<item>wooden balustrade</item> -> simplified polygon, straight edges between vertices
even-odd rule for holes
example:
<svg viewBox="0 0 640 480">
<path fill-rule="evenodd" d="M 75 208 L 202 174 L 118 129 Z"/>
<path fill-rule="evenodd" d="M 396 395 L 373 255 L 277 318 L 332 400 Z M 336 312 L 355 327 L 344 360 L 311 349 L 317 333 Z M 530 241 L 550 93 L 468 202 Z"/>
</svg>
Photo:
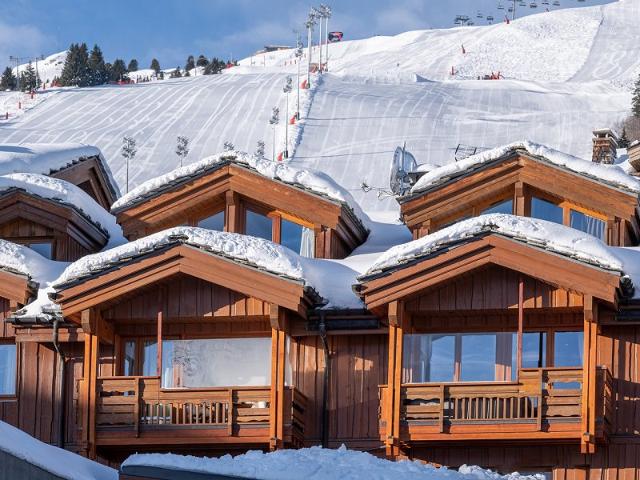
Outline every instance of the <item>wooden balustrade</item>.
<svg viewBox="0 0 640 480">
<path fill-rule="evenodd" d="M 136 436 L 140 435 L 141 429 L 162 429 L 218 427 L 226 429 L 227 435 L 233 435 L 239 428 L 264 425 L 268 425 L 270 420 L 270 387 L 241 387 L 194 389 L 162 389 L 159 377 L 109 377 L 98 379 L 97 385 L 96 426 L 99 431 L 112 431 L 133 430 Z M 299 437 L 304 430 L 304 417 L 306 406 L 306 398 L 294 388 L 287 388 L 285 419 Z"/>
</svg>

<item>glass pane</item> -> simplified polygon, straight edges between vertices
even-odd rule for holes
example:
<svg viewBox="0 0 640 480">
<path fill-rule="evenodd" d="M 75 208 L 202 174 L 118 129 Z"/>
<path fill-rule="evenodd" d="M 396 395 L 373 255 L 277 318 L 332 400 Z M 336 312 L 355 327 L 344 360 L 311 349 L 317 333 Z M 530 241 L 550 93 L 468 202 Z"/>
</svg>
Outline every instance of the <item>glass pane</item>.
<svg viewBox="0 0 640 480">
<path fill-rule="evenodd" d="M 143 346 L 143 367 L 142 376 L 157 376 L 157 342 L 154 340 L 145 340 Z"/>
<path fill-rule="evenodd" d="M 601 220 L 577 211 L 571 209 L 570 214 L 570 227 L 577 229 L 594 236 L 600 239 L 604 239 L 605 227 L 605 222 Z"/>
<path fill-rule="evenodd" d="M 245 234 L 265 239 L 272 240 L 272 219 L 264 215 L 248 210 L 246 212 L 246 223 Z"/>
<path fill-rule="evenodd" d="M 454 380 L 455 351 L 455 336 L 448 334 L 434 334 L 430 335 L 420 334 L 409 334 L 404 337 L 403 348 L 403 383 L 450 382 Z"/>
<path fill-rule="evenodd" d="M 502 213 L 509 214 L 513 214 L 513 201 L 510 199 L 508 200 L 501 201 L 492 205 L 481 212 L 481 214 Z"/>
<path fill-rule="evenodd" d="M 546 332 L 523 332 L 522 359 L 522 368 L 541 368 L 546 366 Z M 513 333 L 512 376 L 512 380 L 517 379 L 517 334 Z"/>
<path fill-rule="evenodd" d="M 137 373 L 135 373 L 136 340 L 126 340 L 124 347 L 124 352 L 123 375 L 126 376 L 133 376 Z"/>
<path fill-rule="evenodd" d="M 197 225 L 199 227 L 211 230 L 221 231 L 225 230 L 224 229 L 225 216 L 224 211 L 220 211 L 220 212 L 199 221 Z"/>
<path fill-rule="evenodd" d="M 561 224 L 563 223 L 563 211 L 561 207 L 551 202 L 539 198 L 533 197 L 531 201 L 531 217 L 550 221 Z"/>
<path fill-rule="evenodd" d="M 236 338 L 234 339 L 215 339 L 169 340 L 163 342 L 163 386 L 170 388 L 226 387 L 233 386 L 268 386 L 271 382 L 271 338 Z"/>
<path fill-rule="evenodd" d="M 496 368 L 496 334 L 471 334 L 462 336 L 461 372 L 460 377 L 460 381 L 494 381 L 496 376 L 495 372 Z"/>
<path fill-rule="evenodd" d="M 33 243 L 29 245 L 29 248 L 38 253 L 42 256 L 48 259 L 52 259 L 52 245 L 49 241 L 45 243 Z"/>
<path fill-rule="evenodd" d="M 302 241 L 303 226 L 287 220 L 283 218 L 281 221 L 281 244 L 297 253 L 300 253 Z"/>
<path fill-rule="evenodd" d="M 2 344 L 0 347 L 0 395 L 15 395 L 16 378 L 16 344 Z"/>
<path fill-rule="evenodd" d="M 554 367 L 581 367 L 583 364 L 583 331 L 574 331 L 572 332 L 556 332 L 554 338 Z"/>
</svg>

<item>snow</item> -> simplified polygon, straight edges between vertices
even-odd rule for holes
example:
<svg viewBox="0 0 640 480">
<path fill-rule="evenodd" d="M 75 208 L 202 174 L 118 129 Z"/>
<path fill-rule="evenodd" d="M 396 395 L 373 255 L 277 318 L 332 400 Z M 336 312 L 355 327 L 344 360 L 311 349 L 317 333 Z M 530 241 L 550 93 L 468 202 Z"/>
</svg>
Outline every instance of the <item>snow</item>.
<svg viewBox="0 0 640 480">
<path fill-rule="evenodd" d="M 55 53 L 37 62 L 32 62 L 32 66 L 35 70 L 37 66 L 37 72 L 41 80 L 45 85 L 45 87 L 49 87 L 54 78 L 60 77 L 67 55 L 67 50 L 61 52 Z M 25 71 L 29 63 L 24 63 L 19 66 L 19 72 Z M 15 66 L 12 70 L 15 76 L 16 72 L 16 69 Z"/>
<path fill-rule="evenodd" d="M 8 143 L 0 144 L 0 174 L 11 173 L 36 173 L 45 175 L 72 165 L 80 159 L 94 156 L 99 158 L 110 182 L 117 195 L 119 194 L 118 186 L 114 179 L 110 169 L 99 148 L 89 145 L 78 143 L 63 143 L 26 143 L 14 144 Z"/>
<path fill-rule="evenodd" d="M 368 218 L 348 191 L 344 189 L 324 173 L 295 167 L 286 163 L 276 162 L 260 157 L 242 152 L 226 152 L 208 157 L 200 161 L 174 170 L 145 182 L 121 197 L 112 206 L 112 211 L 116 211 L 141 201 L 146 197 L 175 182 L 191 177 L 225 162 L 230 162 L 249 167 L 267 178 L 276 179 L 288 184 L 301 187 L 346 204 L 351 208 L 362 223 L 366 226 Z"/>
<path fill-rule="evenodd" d="M 466 240 L 485 234 L 494 233 L 586 263 L 608 270 L 624 273 L 624 264 L 614 250 L 596 237 L 566 226 L 542 220 L 505 214 L 489 214 L 461 221 L 455 224 L 414 241 L 393 247 L 379 257 L 359 279 L 364 279 L 369 276 L 397 267 L 446 248 L 453 247 Z"/>
<path fill-rule="evenodd" d="M 52 282 L 54 288 L 59 289 L 70 282 L 76 281 L 119 264 L 133 256 L 145 254 L 179 240 L 185 243 L 205 250 L 243 264 L 294 280 L 300 281 L 317 292 L 326 302 L 323 308 L 362 308 L 362 304 L 352 291 L 351 286 L 355 281 L 356 272 L 339 263 L 321 260 L 307 259 L 287 248 L 264 239 L 233 233 L 221 232 L 195 227 L 174 227 L 103 252 L 85 256 L 68 266 L 57 279 Z"/>
<path fill-rule="evenodd" d="M 59 276 L 66 264 L 62 262 L 55 262 L 47 259 L 29 248 L 6 240 L 0 239 L 0 269 L 27 276 L 30 280 L 40 283 L 44 283 Z"/>
<path fill-rule="evenodd" d="M 22 459 L 31 464 L 66 480 L 118 480 L 118 474 L 116 470 L 92 461 L 71 452 L 44 443 L 32 437 L 20 430 L 0 420 L 0 450 L 8 453 L 17 458 Z"/>
<path fill-rule="evenodd" d="M 552 164 L 580 174 L 624 189 L 634 193 L 640 193 L 640 181 L 629 175 L 621 168 L 615 165 L 608 166 L 581 159 L 558 151 L 554 149 L 528 141 L 520 141 L 492 149 L 469 157 L 463 160 L 440 167 L 422 176 L 411 189 L 411 193 L 418 193 L 470 171 L 481 166 L 501 159 L 510 153 L 519 150 L 524 150 L 533 156 L 540 157 Z"/>
<path fill-rule="evenodd" d="M 19 189 L 40 197 L 53 200 L 74 208 L 85 214 L 92 222 L 98 225 L 107 232 L 109 236 L 108 245 L 113 246 L 126 242 L 123 236 L 121 227 L 115 222 L 115 217 L 99 205 L 96 201 L 80 188 L 68 182 L 43 175 L 31 173 L 13 173 L 6 175 L 0 176 L 0 192 L 12 189 Z"/>
<path fill-rule="evenodd" d="M 544 480 L 544 475 L 522 475 L 515 473 L 507 475 L 502 475 L 474 466 L 461 466 L 458 471 L 435 467 L 418 461 L 401 461 L 395 462 L 376 457 L 368 453 L 348 449 L 343 446 L 338 449 L 324 449 L 320 447 L 314 447 L 295 450 L 281 450 L 269 453 L 254 450 L 238 456 L 225 455 L 219 458 L 196 457 L 171 454 L 136 454 L 131 456 L 121 465 L 125 468 L 131 466 L 150 466 L 174 470 L 214 474 L 233 475 L 243 478 L 253 478 L 263 480 L 291 480 L 295 479 L 320 480 L 359 480 L 364 476 L 371 480 L 401 479 L 405 480 Z"/>
</svg>

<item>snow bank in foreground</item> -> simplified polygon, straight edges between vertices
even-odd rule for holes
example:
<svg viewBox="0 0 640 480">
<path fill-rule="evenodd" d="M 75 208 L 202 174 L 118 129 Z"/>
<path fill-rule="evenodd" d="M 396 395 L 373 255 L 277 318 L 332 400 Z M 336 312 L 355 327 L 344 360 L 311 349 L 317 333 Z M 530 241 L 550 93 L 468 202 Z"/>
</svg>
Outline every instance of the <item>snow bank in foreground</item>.
<svg viewBox="0 0 640 480">
<path fill-rule="evenodd" d="M 506 214 L 488 214 L 462 221 L 414 241 L 393 247 L 379 257 L 361 278 L 404 264 L 470 238 L 487 233 L 496 233 L 587 263 L 609 270 L 624 272 L 623 262 L 608 246 L 596 237 L 572 228 L 543 220 Z"/>
<path fill-rule="evenodd" d="M 220 458 L 206 458 L 168 454 L 137 454 L 130 457 L 122 464 L 124 468 L 128 466 L 151 466 L 175 470 L 184 470 L 194 472 L 233 475 L 243 478 L 252 478 L 264 480 L 360 480 L 365 477 L 370 480 L 397 479 L 414 480 L 542 480 L 544 475 L 520 475 L 516 473 L 508 475 L 502 475 L 476 467 L 463 466 L 458 471 L 426 465 L 419 462 L 404 461 L 394 462 L 376 457 L 368 453 L 350 450 L 343 446 L 336 450 L 314 447 L 296 450 L 281 450 L 270 453 L 253 451 L 234 457 L 227 455 Z"/>
<path fill-rule="evenodd" d="M 18 429 L 0 421 L 0 449 L 12 455 L 53 474 L 67 480 L 118 480 L 118 472 L 111 468 L 107 467 L 65 450 L 44 443 L 32 437 Z"/>
<path fill-rule="evenodd" d="M 232 162 L 245 165 L 255 170 L 263 176 L 307 189 L 316 193 L 347 204 L 366 227 L 368 218 L 349 192 L 336 183 L 331 177 L 321 172 L 294 167 L 286 163 L 275 162 L 242 152 L 226 152 L 205 158 L 197 162 L 174 170 L 166 174 L 148 180 L 121 197 L 112 206 L 112 210 L 120 209 L 135 203 L 173 183 L 198 174 L 225 162 Z"/>
<path fill-rule="evenodd" d="M 442 166 L 422 176 L 411 189 L 411 193 L 417 193 L 444 182 L 452 178 L 463 174 L 482 165 L 498 160 L 506 155 L 519 149 L 526 150 L 529 154 L 540 157 L 554 165 L 570 170 L 573 172 L 640 194 L 640 181 L 629 175 L 619 167 L 614 165 L 608 166 L 595 163 L 578 158 L 542 145 L 527 141 L 520 141 L 482 152 L 460 161 Z"/>
<path fill-rule="evenodd" d="M 75 208 L 83 213 L 93 221 L 108 232 L 110 245 L 117 245 L 125 242 L 121 227 L 115 222 L 115 217 L 99 205 L 96 201 L 80 188 L 66 181 L 39 174 L 29 173 L 14 173 L 0 176 L 0 192 L 14 188 L 23 190 L 43 198 L 55 200 Z"/>
<path fill-rule="evenodd" d="M 328 306 L 337 308 L 362 307 L 359 299 L 352 293 L 351 286 L 355 281 L 356 272 L 339 263 L 321 260 L 307 259 L 287 248 L 264 239 L 239 234 L 216 231 L 195 227 L 174 227 L 103 252 L 86 256 L 68 266 L 58 279 L 53 282 L 53 287 L 59 287 L 67 283 L 115 266 L 133 256 L 148 253 L 174 242 L 179 241 L 277 275 L 300 281 L 314 290 L 328 302 Z"/>
</svg>

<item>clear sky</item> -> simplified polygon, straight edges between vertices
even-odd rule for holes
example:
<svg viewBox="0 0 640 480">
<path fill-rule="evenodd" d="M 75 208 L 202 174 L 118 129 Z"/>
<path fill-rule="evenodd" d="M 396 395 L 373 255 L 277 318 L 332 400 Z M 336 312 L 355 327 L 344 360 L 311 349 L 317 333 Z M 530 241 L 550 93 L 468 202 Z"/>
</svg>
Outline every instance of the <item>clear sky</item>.
<svg viewBox="0 0 640 480">
<path fill-rule="evenodd" d="M 291 44 L 295 42 L 294 28 L 301 29 L 310 6 L 321 2 L 271 0 L 0 0 L 0 66 L 8 65 L 9 55 L 26 56 L 46 55 L 65 50 L 71 42 L 99 43 L 107 60 L 138 58 L 141 67 L 147 67 L 153 57 L 158 58 L 163 68 L 182 65 L 189 54 L 241 59 L 267 44 Z M 501 18 L 497 0 L 341 0 L 334 2 L 324 0 L 334 10 L 329 29 L 343 31 L 346 39 L 393 34 L 414 29 L 452 26 L 455 14 L 467 14 L 480 24 L 486 21 L 475 19 L 478 11 Z M 612 0 L 560 0 L 562 8 L 608 3 Z M 537 0 L 538 9 L 529 8 L 530 0 L 526 0 L 527 7 L 517 7 L 522 14 L 537 13 L 548 7 Z M 511 2 L 502 0 L 505 6 Z"/>
</svg>

